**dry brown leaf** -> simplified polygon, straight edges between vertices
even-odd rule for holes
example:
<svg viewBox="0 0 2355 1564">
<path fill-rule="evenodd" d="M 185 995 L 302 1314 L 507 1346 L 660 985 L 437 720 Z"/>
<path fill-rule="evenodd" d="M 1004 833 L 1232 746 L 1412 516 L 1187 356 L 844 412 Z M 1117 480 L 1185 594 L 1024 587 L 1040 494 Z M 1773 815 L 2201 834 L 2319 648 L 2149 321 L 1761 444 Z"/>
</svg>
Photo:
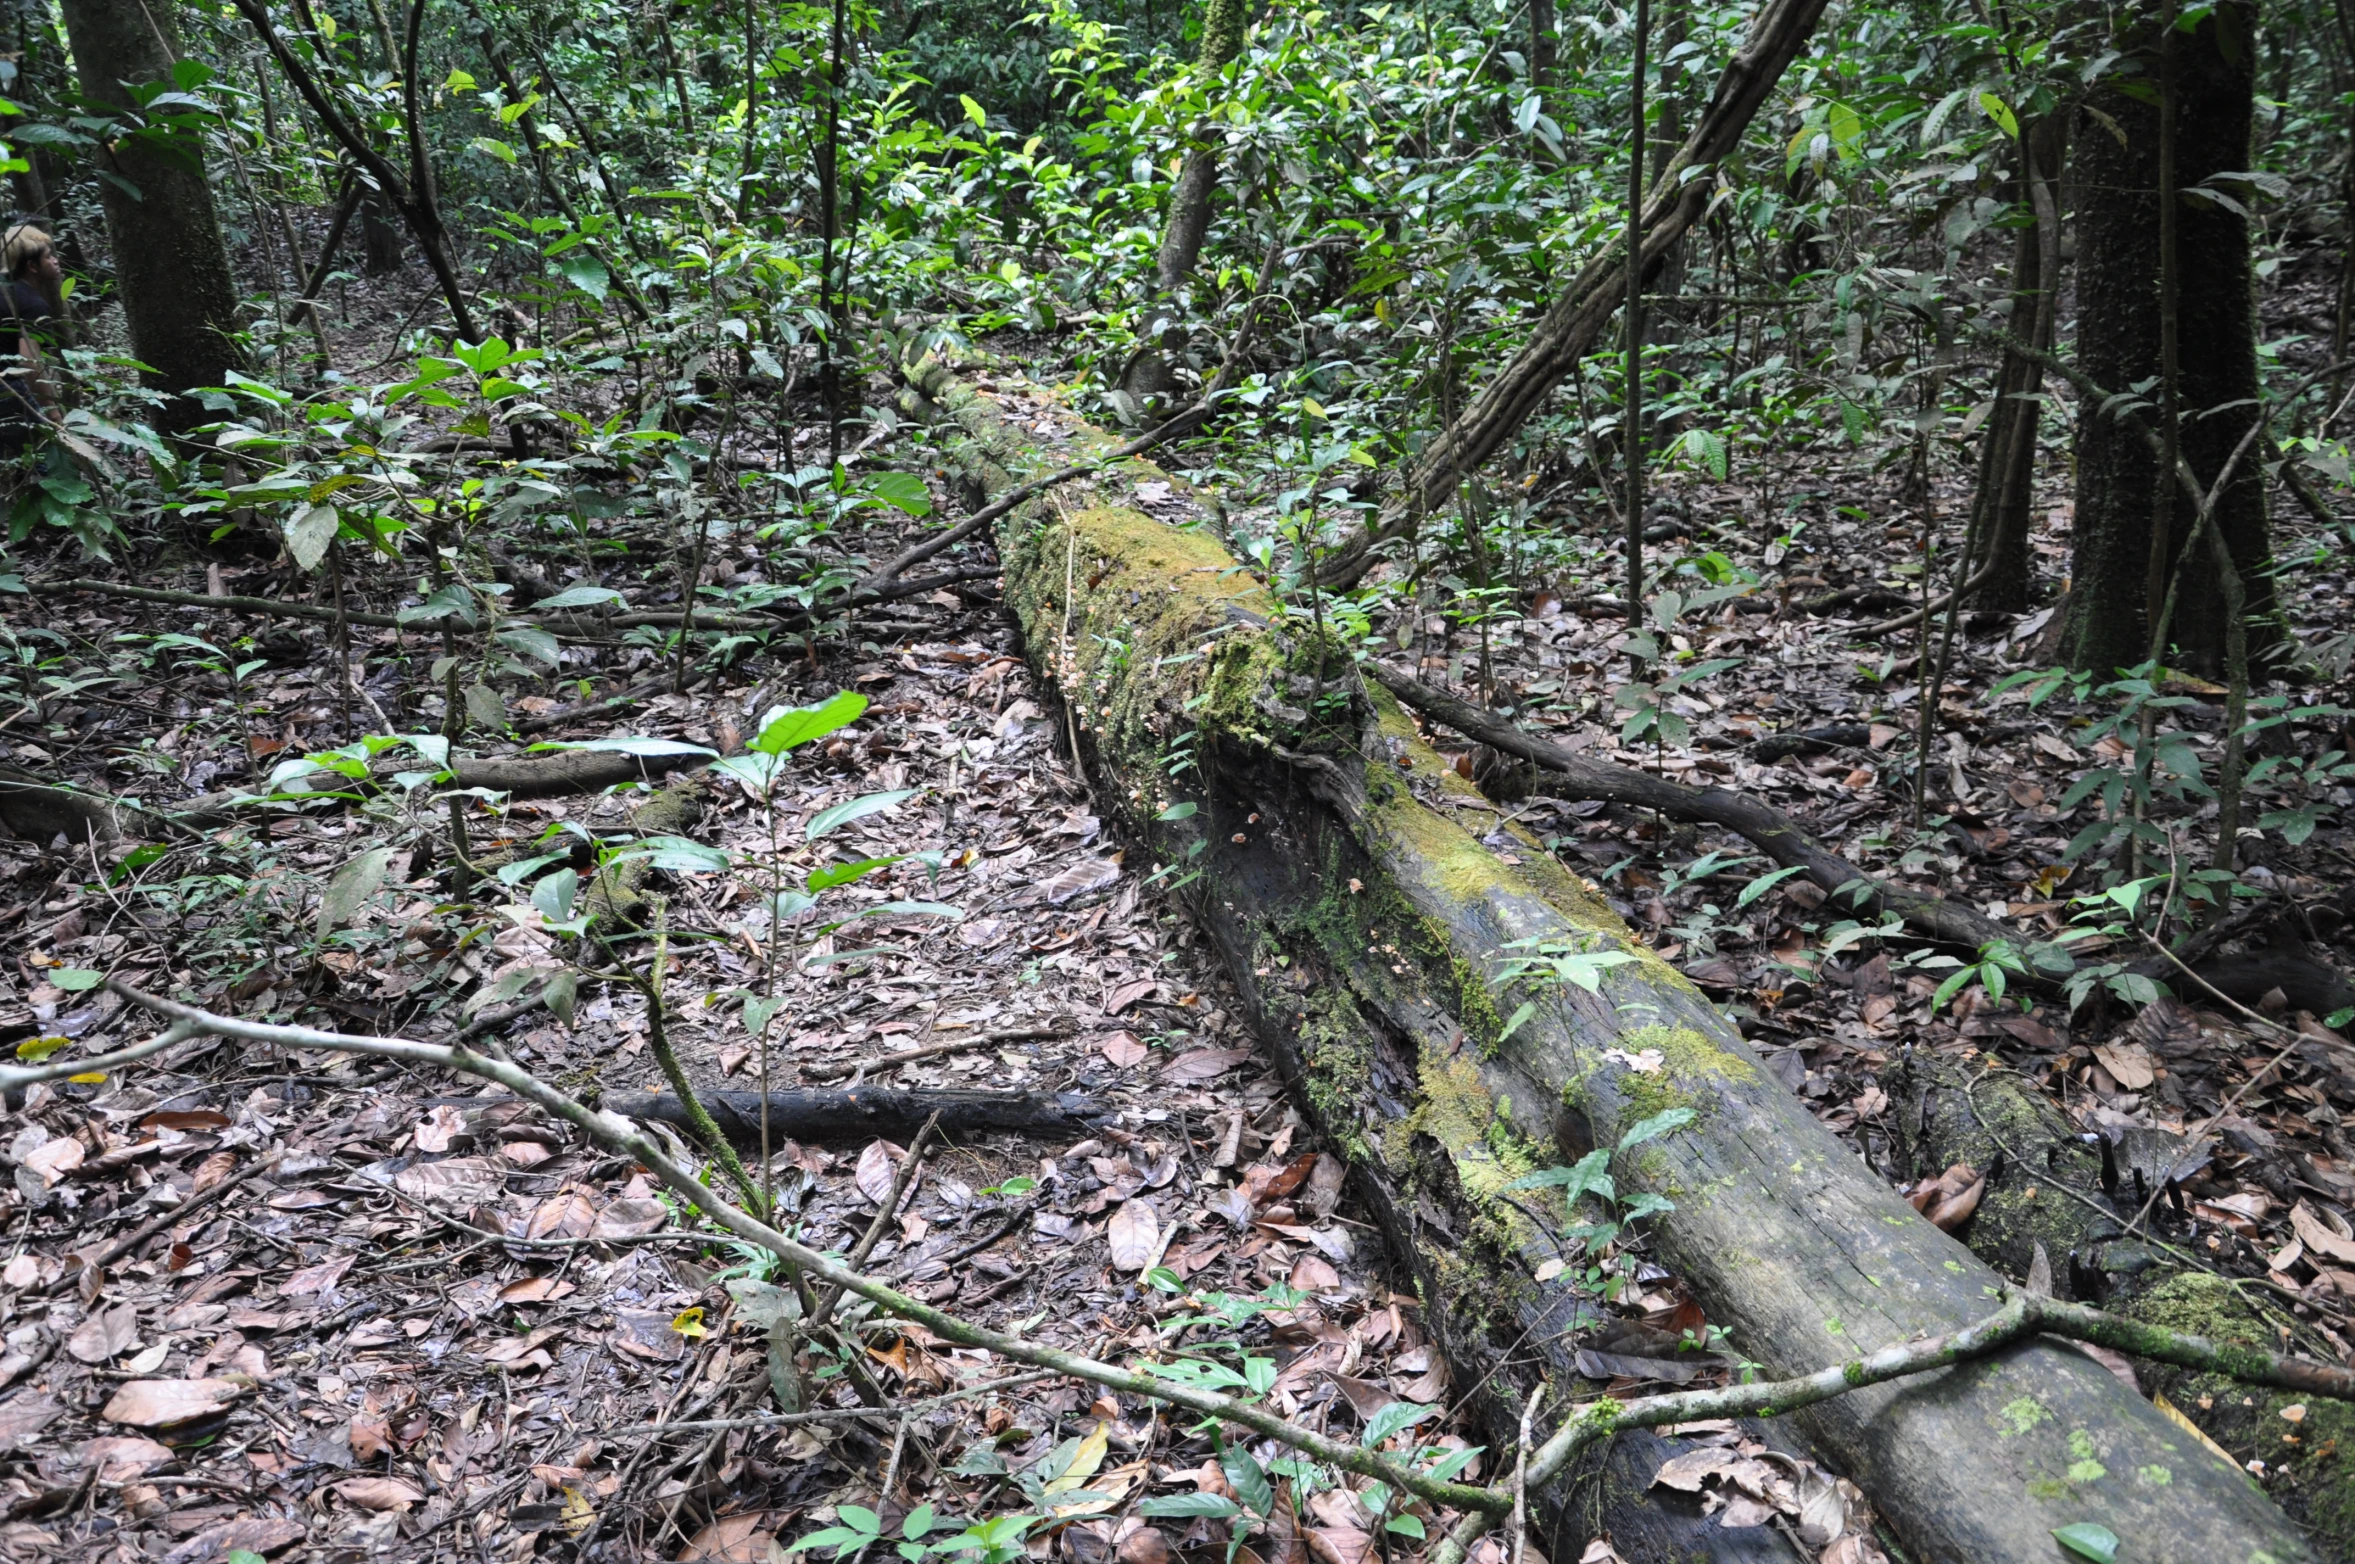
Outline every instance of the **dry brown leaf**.
<svg viewBox="0 0 2355 1564">
<path fill-rule="evenodd" d="M 225 1149 L 213 1152 L 199 1163 L 193 1176 L 191 1194 L 200 1194 L 228 1178 L 236 1171 L 238 1160 L 236 1153 Z"/>
<path fill-rule="evenodd" d="M 638 1236 L 660 1231 L 670 1223 L 670 1211 L 657 1200 L 649 1196 L 618 1198 L 598 1214 L 590 1236 L 601 1238 Z"/>
<path fill-rule="evenodd" d="M 70 1136 L 51 1140 L 26 1155 L 20 1164 L 40 1177 L 45 1187 L 54 1187 L 67 1175 L 81 1166 L 87 1151 L 79 1139 Z"/>
<path fill-rule="evenodd" d="M 137 1436 L 106 1436 L 85 1441 L 80 1452 L 84 1463 L 96 1469 L 97 1480 L 103 1483 L 119 1483 L 138 1477 L 178 1458 L 170 1448 L 155 1441 Z"/>
<path fill-rule="evenodd" d="M 496 1163 L 483 1157 L 464 1157 L 409 1166 L 394 1175 L 395 1188 L 417 1200 L 463 1207 L 497 1202 L 505 1191 L 505 1171 Z"/>
<path fill-rule="evenodd" d="M 1327 1293 L 1339 1291 L 1342 1280 L 1333 1267 L 1321 1257 L 1312 1254 L 1302 1256 L 1295 1264 L 1288 1278 L 1288 1284 L 1295 1290 L 1310 1293 Z"/>
<path fill-rule="evenodd" d="M 354 1414 L 350 1420 L 348 1430 L 349 1445 L 354 1457 L 361 1461 L 373 1461 L 391 1450 L 391 1438 L 388 1421 L 381 1413 L 371 1408 Z"/>
<path fill-rule="evenodd" d="M 853 1175 L 855 1187 L 871 1204 L 880 1206 L 889 1196 L 897 1173 L 897 1165 L 906 1155 L 904 1148 L 880 1139 L 869 1144 L 859 1157 Z"/>
<path fill-rule="evenodd" d="M 1932 1223 L 1943 1231 L 1954 1232 L 1974 1213 L 1982 1198 L 1986 1187 L 1985 1175 L 1979 1175 L 1960 1190 L 1944 1196 L 1926 1212 Z"/>
<path fill-rule="evenodd" d="M 466 1138 L 466 1127 L 463 1114 L 456 1107 L 445 1104 L 434 1107 L 415 1127 L 412 1134 L 412 1145 L 421 1153 L 437 1154 L 447 1152 L 455 1140 Z"/>
<path fill-rule="evenodd" d="M 339 1280 L 351 1269 L 357 1258 L 356 1253 L 346 1252 L 313 1265 L 304 1267 L 290 1274 L 280 1286 L 281 1294 L 287 1296 L 319 1295 L 332 1291 Z"/>
<path fill-rule="evenodd" d="M 1160 1229 L 1157 1211 L 1149 1202 L 1142 1199 L 1130 1199 L 1116 1209 L 1108 1221 L 1106 1234 L 1113 1267 L 1123 1271 L 1141 1271 L 1152 1261 L 1159 1247 Z"/>
<path fill-rule="evenodd" d="M 1120 863 L 1114 858 L 1092 858 L 1080 860 L 1043 883 L 1042 893 L 1049 905 L 1061 905 L 1079 896 L 1115 883 L 1121 874 Z"/>
<path fill-rule="evenodd" d="M 718 1517 L 698 1531 L 678 1558 L 683 1561 L 701 1561 L 705 1564 L 764 1564 L 771 1558 L 770 1545 L 778 1518 L 766 1511 Z"/>
<path fill-rule="evenodd" d="M 2346 1264 L 2355 1264 L 2355 1241 L 2341 1233 L 2324 1214 L 2302 1198 L 2292 1209 L 2291 1218 L 2294 1231 L 2309 1252 Z"/>
<path fill-rule="evenodd" d="M 1153 996 L 1159 991 L 1160 984 L 1154 979 L 1142 979 L 1125 983 L 1114 989 L 1108 997 L 1104 1007 L 1107 1014 L 1117 1014 L 1128 1007 Z"/>
<path fill-rule="evenodd" d="M 1346 1174 L 1345 1166 L 1338 1158 L 1327 1153 L 1320 1154 L 1308 1181 L 1307 1202 L 1312 1211 L 1319 1220 L 1329 1217 L 1339 1202 Z"/>
<path fill-rule="evenodd" d="M 333 1491 L 356 1506 L 373 1511 L 404 1511 L 425 1498 L 422 1490 L 403 1479 L 379 1476 L 370 1476 L 343 1480 L 332 1485 Z"/>
<path fill-rule="evenodd" d="M 2093 1052 L 2096 1058 L 2123 1090 L 2142 1091 L 2154 1084 L 2156 1077 L 2154 1062 L 2147 1050 L 2140 1043 L 2111 1043 L 2094 1046 Z"/>
<path fill-rule="evenodd" d="M 0 1405 L 0 1453 L 24 1448 L 52 1422 L 64 1413 L 63 1405 L 54 1396 L 27 1388 Z"/>
<path fill-rule="evenodd" d="M 165 1428 L 217 1414 L 242 1395 L 244 1387 L 228 1379 L 131 1380 L 120 1387 L 99 1414 L 108 1421 L 141 1428 Z"/>
<path fill-rule="evenodd" d="M 1172 1083 L 1197 1084 L 1219 1078 L 1249 1058 L 1252 1052 L 1247 1049 L 1194 1049 L 1176 1056 L 1163 1070 L 1163 1077 Z"/>
<path fill-rule="evenodd" d="M 92 1313 L 72 1334 L 65 1345 L 68 1354 L 87 1365 L 105 1363 L 129 1349 L 137 1340 L 137 1311 L 134 1305 L 126 1303 Z"/>
<path fill-rule="evenodd" d="M 1099 1051 L 1108 1062 L 1118 1068 L 1128 1068 L 1140 1063 L 1148 1056 L 1149 1050 L 1133 1033 L 1124 1030 L 1111 1033 L 1100 1039 L 1097 1045 Z"/>
</svg>

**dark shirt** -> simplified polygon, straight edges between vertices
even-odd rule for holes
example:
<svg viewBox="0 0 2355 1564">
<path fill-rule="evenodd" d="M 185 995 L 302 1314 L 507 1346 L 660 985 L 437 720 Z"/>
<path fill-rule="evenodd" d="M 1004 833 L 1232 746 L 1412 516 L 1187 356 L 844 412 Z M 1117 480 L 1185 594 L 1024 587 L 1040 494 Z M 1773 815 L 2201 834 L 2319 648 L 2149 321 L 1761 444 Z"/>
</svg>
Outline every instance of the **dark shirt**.
<svg viewBox="0 0 2355 1564">
<path fill-rule="evenodd" d="M 19 424 L 40 420 L 43 405 L 29 365 L 21 358 L 20 339 L 30 338 L 37 351 L 49 348 L 54 343 L 54 311 L 45 293 L 32 283 L 20 280 L 7 283 L 5 293 L 6 319 L 0 326 L 0 384 L 5 384 L 5 394 L 0 396 L 0 421 Z"/>
</svg>

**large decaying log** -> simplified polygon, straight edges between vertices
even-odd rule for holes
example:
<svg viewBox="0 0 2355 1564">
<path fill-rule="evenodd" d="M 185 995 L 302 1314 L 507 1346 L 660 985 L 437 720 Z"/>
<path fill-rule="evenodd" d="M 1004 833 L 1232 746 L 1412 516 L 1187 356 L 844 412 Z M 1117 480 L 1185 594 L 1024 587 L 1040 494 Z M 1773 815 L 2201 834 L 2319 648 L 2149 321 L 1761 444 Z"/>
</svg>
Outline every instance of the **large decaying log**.
<svg viewBox="0 0 2355 1564">
<path fill-rule="evenodd" d="M 1213 540 L 1106 501 L 1109 474 L 1093 496 L 1015 513 L 999 529 L 1007 592 L 1035 665 L 1063 691 L 1105 805 L 1189 879 L 1186 894 L 1233 975 L 1254 1024 L 1319 1126 L 1347 1155 L 1366 1198 L 1427 1298 L 1426 1319 L 1494 1434 L 1515 1427 L 1518 1398 L 1543 1374 L 1574 1395 L 1571 1332 L 1594 1312 L 1560 1280 L 1536 1281 L 1564 1215 L 1550 1190 L 1508 1191 L 1521 1175 L 1610 1143 L 1639 1118 L 1685 1106 L 1695 1122 L 1620 1161 L 1621 1184 L 1674 1200 L 1651 1243 L 1743 1353 L 1777 1376 L 1819 1370 L 1891 1344 L 1952 1330 L 1989 1311 L 1999 1276 L 1912 1210 L 1764 1071 L 1724 1015 L 1631 935 L 1596 895 L 1452 774 L 1385 690 L 1367 686 Z M 1801 1415 L 1816 1445 L 1864 1487 L 1916 1564 L 2057 1557 L 2053 1528 L 2090 1520 L 2131 1540 L 2136 1558 L 2195 1564 L 2312 1558 L 2305 1540 L 2249 1482 L 2082 1354 L 2039 1340 L 1992 1359 L 1837 1398 Z M 912 372 L 928 401 L 962 425 L 987 488 L 1039 462 L 1018 425 L 935 364 Z M 1495 978 L 1505 946 L 1532 938 L 1623 958 L 1585 987 L 1508 988 Z M 1555 1534 L 1548 1555 L 1576 1558 L 1578 1537 Z M 1503 1019 L 1527 1000 L 1535 1010 L 1509 1037 Z"/>
</svg>

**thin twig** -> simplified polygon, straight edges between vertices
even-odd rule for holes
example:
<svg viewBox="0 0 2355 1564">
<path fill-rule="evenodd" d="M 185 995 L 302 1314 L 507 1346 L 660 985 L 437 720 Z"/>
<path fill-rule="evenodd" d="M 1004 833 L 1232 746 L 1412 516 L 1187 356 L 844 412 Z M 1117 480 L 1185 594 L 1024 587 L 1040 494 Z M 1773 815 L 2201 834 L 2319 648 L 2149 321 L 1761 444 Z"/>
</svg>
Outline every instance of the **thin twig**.
<svg viewBox="0 0 2355 1564">
<path fill-rule="evenodd" d="M 642 1425 L 597 1431 L 601 1437 L 617 1437 L 659 1432 L 724 1431 L 759 1429 L 872 1418 L 876 1409 L 864 1406 L 787 1413 L 762 1414 L 745 1417 Z M 1053 1370 L 1038 1370 L 910 1402 L 901 1402 L 898 1409 L 904 1413 L 924 1411 L 979 1396 L 1067 1376 Z"/>
</svg>

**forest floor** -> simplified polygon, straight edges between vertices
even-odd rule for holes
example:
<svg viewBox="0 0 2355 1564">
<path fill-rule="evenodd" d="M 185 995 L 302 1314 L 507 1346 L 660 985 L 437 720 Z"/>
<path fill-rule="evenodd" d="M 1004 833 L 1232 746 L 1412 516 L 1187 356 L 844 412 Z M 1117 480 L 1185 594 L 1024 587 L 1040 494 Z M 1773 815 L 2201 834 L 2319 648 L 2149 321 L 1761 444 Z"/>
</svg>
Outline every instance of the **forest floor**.
<svg viewBox="0 0 2355 1564">
<path fill-rule="evenodd" d="M 103 1082 L 35 1087 L 5 1131 L 12 1182 L 0 1251 L 0 1547 L 8 1557 L 213 1564 L 240 1548 L 269 1557 L 523 1558 L 593 1533 L 598 1558 L 743 1558 L 876 1508 L 888 1548 L 911 1510 L 972 1522 L 1045 1503 L 1075 1523 L 1031 1545 L 1084 1564 L 1223 1555 L 1204 1520 L 1139 1521 L 1146 1495 L 1230 1488 L 1207 1442 L 1140 1403 L 1010 1371 L 916 1330 L 853 1316 L 860 1366 L 808 1388 L 813 1419 L 748 1427 L 775 1404 L 749 1256 L 687 1240 L 646 1177 L 498 1091 L 338 1055 L 196 1042 Z M 543 739 L 646 735 L 735 749 L 768 709 L 860 690 L 866 717 L 793 767 L 775 819 L 717 776 L 684 786 L 698 840 L 757 856 L 828 807 L 880 789 L 917 794 L 842 837 L 857 854 L 938 852 L 839 893 L 854 908 L 914 897 L 960 907 L 959 922 L 884 913 L 779 961 L 768 1083 L 1023 1089 L 1082 1117 L 1059 1134 L 942 1136 L 881 1228 L 869 1269 L 967 1318 L 1101 1356 L 1190 1339 L 1253 1374 L 1287 1415 L 1349 1435 L 1395 1402 L 1433 1408 L 1421 1441 L 1459 1444 L 1452 1386 L 1333 1157 L 1308 1139 L 1175 902 L 1111 835 L 991 592 L 974 587 L 864 613 L 849 635 L 708 672 L 621 715 L 555 722 Z M 1744 844 L 1545 794 L 1541 778 L 1505 800 L 1693 979 L 1733 1008 L 1772 1071 L 1901 1188 L 1947 1171 L 1906 1165 L 1882 1075 L 1910 1049 L 2029 1076 L 2086 1132 L 2148 1131 L 2209 1157 L 2172 1229 L 2220 1270 L 2266 1285 L 2336 1357 L 2353 1337 L 2355 1053 L 2281 996 L 2259 996 L 2293 1041 L 2197 995 L 2110 1017 L 1977 1000 L 1932 1012 L 1937 977 L 1901 938 L 1827 951 L 1828 910 L 1796 881 L 1742 904 Z M 2036 617 L 1971 619 L 1940 703 L 1935 846 L 1911 846 L 1907 748 L 1921 697 L 1912 637 L 1860 651 L 1856 619 L 1806 616 L 1795 601 L 1822 586 L 1890 583 L 1916 546 L 1869 452 L 1778 457 L 1773 484 L 1809 527 L 1779 551 L 1756 484 L 1674 483 L 1687 523 L 1771 588 L 1676 627 L 1697 654 L 1743 661 L 1685 702 L 1690 744 L 1622 752 L 1611 702 L 1627 626 L 1568 583 L 1535 582 L 1479 647 L 1442 617 L 1391 627 L 1399 659 L 1593 752 L 1754 793 L 1801 817 L 1860 864 L 2050 932 L 2069 919 L 2062 794 L 2089 761 L 2061 710 L 1986 692 L 2031 655 Z M 48 842 L 0 842 L 0 1042 L 60 1037 L 93 1054 L 151 1030 L 111 996 L 56 987 L 57 969 L 103 968 L 242 1015 L 444 1039 L 558 957 L 529 912 L 449 915 L 417 812 L 395 806 L 225 830 L 124 870 Z M 43 596 L 9 614 L 18 645 L 40 647 L 0 736 L 9 766 L 161 800 L 247 780 L 274 759 L 350 739 L 325 626 L 236 624 L 218 612 Z M 669 1034 L 701 1087 L 754 1088 L 764 1059 L 741 1005 L 767 982 L 758 885 L 658 874 L 670 904 Z M 643 1002 L 625 985 L 584 982 L 571 1024 L 533 1010 L 498 1029 L 516 1060 L 568 1089 L 660 1089 Z M 771 1168 L 812 1243 L 850 1249 L 875 1221 L 913 1138 L 902 1127 L 837 1143 L 779 1144 Z M 2273 927 L 2347 966 L 2346 833 L 2329 824 L 2292 850 L 2269 836 L 2249 877 L 2275 895 Z M 1345 1492 L 1297 1484 L 1254 1547 L 1265 1564 L 1355 1564 L 1413 1548 Z M 1693 1318 L 1672 1277 L 1650 1271 L 1591 1342 L 1599 1384 L 1637 1384 L 1650 1344 Z M 124 636 L 258 634 L 265 727 L 235 717 L 226 680 L 190 679 Z M 306 938 L 337 867 L 388 843 L 404 852 L 340 945 Z M 488 854 L 572 825 L 619 830 L 644 796 L 513 803 Z M 396 653 L 432 651 L 413 631 L 356 638 L 372 698 L 403 732 L 429 721 Z M 2308 570 L 2284 596 L 2303 630 L 2343 625 L 2350 583 Z M 210 590 L 286 596 L 314 590 L 281 561 L 250 554 Z M 568 671 L 611 693 L 649 671 L 648 653 L 609 645 Z M 658 606 L 670 563 L 658 555 L 602 580 Z M 207 564 L 167 552 L 136 579 L 205 592 Z M 2065 558 L 2068 510 L 2057 491 L 2036 506 L 2047 569 Z M 749 535 L 709 562 L 706 580 L 751 579 L 764 563 Z M 1757 741 L 1837 723 L 1858 729 L 1769 763 Z M 1210 1323 L 1146 1280 L 1159 1267 L 1212 1306 Z M 510 710 L 556 718 L 569 689 L 553 680 Z M 2302 516 L 2277 512 L 2280 556 L 2297 560 Z M 76 1258 L 145 1232 L 101 1270 Z M 853 1406 L 862 1375 L 888 1404 Z"/>
</svg>

